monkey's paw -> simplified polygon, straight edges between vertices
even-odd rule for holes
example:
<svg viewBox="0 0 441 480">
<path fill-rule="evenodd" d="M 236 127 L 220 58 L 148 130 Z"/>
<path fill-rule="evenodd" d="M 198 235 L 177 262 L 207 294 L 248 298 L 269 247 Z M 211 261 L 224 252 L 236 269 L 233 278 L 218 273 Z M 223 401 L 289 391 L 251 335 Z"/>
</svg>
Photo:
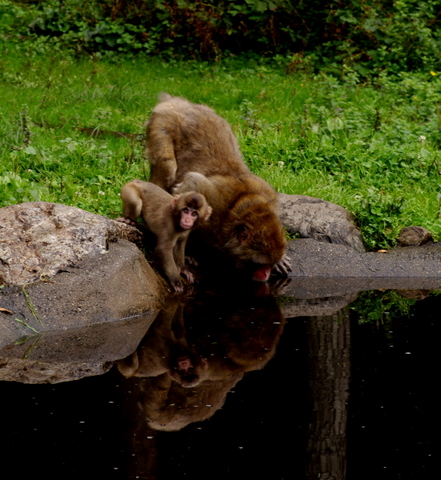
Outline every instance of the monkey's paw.
<svg viewBox="0 0 441 480">
<path fill-rule="evenodd" d="M 276 273 L 284 276 L 288 276 L 289 272 L 292 271 L 291 260 L 292 259 L 285 254 L 281 260 L 273 266 L 273 271 Z"/>
<path fill-rule="evenodd" d="M 183 192 L 180 191 L 180 188 L 183 184 L 183 182 L 182 182 L 175 184 L 171 189 L 171 194 L 174 196 L 179 194 Z"/>
<path fill-rule="evenodd" d="M 199 262 L 193 257 L 186 256 L 185 258 L 185 262 L 189 265 L 191 265 L 197 267 L 199 266 Z"/>
<path fill-rule="evenodd" d="M 178 293 L 182 293 L 184 290 L 184 286 L 181 280 L 179 279 L 177 279 L 169 282 L 174 292 Z"/>
<path fill-rule="evenodd" d="M 188 283 L 193 284 L 195 280 L 195 278 L 193 274 L 188 270 L 186 269 L 182 269 L 180 273 Z"/>
<path fill-rule="evenodd" d="M 115 221 L 128 224 L 129 225 L 136 226 L 137 224 L 136 222 L 131 220 L 131 219 L 124 217 L 120 217 L 115 220 Z"/>
</svg>

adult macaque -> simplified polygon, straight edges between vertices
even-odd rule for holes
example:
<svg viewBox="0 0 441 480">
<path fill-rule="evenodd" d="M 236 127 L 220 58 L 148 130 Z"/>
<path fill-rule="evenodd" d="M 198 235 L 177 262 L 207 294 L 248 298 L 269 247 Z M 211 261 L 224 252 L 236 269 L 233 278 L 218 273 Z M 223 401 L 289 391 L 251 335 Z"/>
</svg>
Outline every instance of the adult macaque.
<svg viewBox="0 0 441 480">
<path fill-rule="evenodd" d="M 123 217 L 117 220 L 131 224 L 135 224 L 137 218 L 141 216 L 147 228 L 156 235 L 157 241 L 154 256 L 156 262 L 168 280 L 174 291 L 183 292 L 183 286 L 181 275 L 190 283 L 194 282 L 194 277 L 185 267 L 185 247 L 190 231 L 198 225 L 204 224 L 210 216 L 212 210 L 202 194 L 190 191 L 175 196 L 171 195 L 156 185 L 139 180 L 133 180 L 124 185 L 121 191 L 121 198 L 123 202 Z"/>
<path fill-rule="evenodd" d="M 262 179 L 251 173 L 244 162 L 235 137 L 228 123 L 207 106 L 194 104 L 185 99 L 163 94 L 147 124 L 147 155 L 151 164 L 151 174 L 150 181 L 168 191 L 181 192 L 193 190 L 203 194 L 213 209 L 211 220 L 201 231 L 205 244 L 213 246 L 225 254 L 225 258 L 232 260 L 235 268 L 249 272 L 253 280 L 263 282 L 268 280 L 273 265 L 280 272 L 286 275 L 290 268 L 288 260 L 285 256 L 286 242 L 284 231 L 278 216 L 276 192 Z"/>
</svg>

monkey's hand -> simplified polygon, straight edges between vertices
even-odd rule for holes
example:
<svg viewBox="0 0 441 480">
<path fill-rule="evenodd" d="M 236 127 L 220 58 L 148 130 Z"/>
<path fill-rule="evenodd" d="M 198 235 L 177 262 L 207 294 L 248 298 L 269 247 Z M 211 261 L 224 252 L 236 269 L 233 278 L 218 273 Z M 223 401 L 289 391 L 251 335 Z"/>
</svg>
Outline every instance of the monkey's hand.
<svg viewBox="0 0 441 480">
<path fill-rule="evenodd" d="M 120 217 L 115 220 L 122 223 L 125 223 L 129 225 L 136 226 L 137 224 L 136 222 L 131 220 L 131 219 L 124 217 Z"/>
<path fill-rule="evenodd" d="M 274 265 L 273 270 L 276 273 L 284 276 L 288 276 L 289 272 L 292 271 L 291 260 L 285 253 L 284 255 L 280 261 Z"/>
<path fill-rule="evenodd" d="M 289 277 L 280 277 L 276 279 L 272 285 L 273 293 L 277 293 L 278 295 L 283 294 L 284 289 L 286 289 L 293 279 Z"/>
<path fill-rule="evenodd" d="M 193 284 L 195 280 L 195 278 L 194 276 L 189 270 L 185 269 L 181 269 L 181 274 L 188 283 Z"/>
<path fill-rule="evenodd" d="M 178 293 L 182 293 L 184 290 L 184 286 L 181 280 L 179 279 L 173 279 L 175 280 L 170 280 L 170 284 L 174 292 Z"/>
<path fill-rule="evenodd" d="M 197 267 L 199 266 L 199 262 L 193 257 L 186 256 L 185 258 L 185 262 L 190 265 Z"/>
<path fill-rule="evenodd" d="M 183 182 L 179 182 L 181 183 L 176 183 L 171 189 L 170 193 L 174 196 L 175 196 L 183 192 L 183 187 L 182 189 Z"/>
</svg>

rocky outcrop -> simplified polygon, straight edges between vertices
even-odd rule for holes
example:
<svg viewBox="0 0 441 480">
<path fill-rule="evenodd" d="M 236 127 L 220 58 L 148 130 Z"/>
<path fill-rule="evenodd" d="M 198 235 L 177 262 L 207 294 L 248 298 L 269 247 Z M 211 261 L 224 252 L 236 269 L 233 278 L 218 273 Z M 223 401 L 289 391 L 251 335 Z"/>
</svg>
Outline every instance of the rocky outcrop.
<svg viewBox="0 0 441 480">
<path fill-rule="evenodd" d="M 0 292 L 0 377 L 4 380 L 17 380 L 29 382 L 53 382 L 71 380 L 104 372 L 117 360 L 130 354 L 136 347 L 163 304 L 167 289 L 164 282 L 153 270 L 140 250 L 127 239 L 139 242 L 141 237 L 136 228 L 72 207 L 42 202 L 37 202 L 0 208 L 0 273 L 3 286 Z M 65 358 L 58 365 L 53 365 L 54 357 Z"/>
<path fill-rule="evenodd" d="M 297 239 L 290 242 L 288 248 L 288 254 L 292 263 L 292 270 L 289 277 L 309 277 L 332 278 L 337 282 L 342 278 L 353 278 L 364 279 L 383 278 L 410 279 L 414 278 L 425 279 L 431 279 L 432 284 L 441 283 L 441 244 L 437 243 L 421 247 L 398 247 L 382 253 L 372 252 L 356 252 L 350 247 L 342 245 L 328 244 L 315 241 L 311 239 Z"/>
<path fill-rule="evenodd" d="M 422 227 L 418 226 L 411 226 L 402 229 L 399 234 L 398 239 L 398 244 L 403 247 L 424 245 L 433 242 L 432 234 L 426 229 Z"/>
<path fill-rule="evenodd" d="M 125 239 L 140 244 L 141 236 L 137 230 L 119 222 L 77 208 L 59 204 L 43 202 L 32 202 L 0 208 L 0 283 L 11 285 L 21 285 L 38 280 L 43 276 L 52 276 L 67 266 L 72 266 L 88 256 L 95 257 L 107 252 L 109 245 L 119 239 Z"/>
<path fill-rule="evenodd" d="M 322 242 L 344 245 L 348 246 L 359 252 L 365 251 L 363 243 L 359 229 L 355 225 L 353 216 L 341 206 L 317 198 L 301 195 L 297 195 L 279 194 L 280 216 L 282 222 L 289 233 L 296 234 L 303 238 L 310 238 Z"/>
</svg>

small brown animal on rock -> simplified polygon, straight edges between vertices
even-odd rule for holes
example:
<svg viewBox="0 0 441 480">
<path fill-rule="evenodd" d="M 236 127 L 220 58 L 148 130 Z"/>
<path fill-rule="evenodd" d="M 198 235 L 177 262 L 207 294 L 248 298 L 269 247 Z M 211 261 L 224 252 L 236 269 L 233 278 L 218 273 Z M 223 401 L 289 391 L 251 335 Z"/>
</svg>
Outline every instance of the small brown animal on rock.
<svg viewBox="0 0 441 480">
<path fill-rule="evenodd" d="M 197 226 L 205 223 L 210 217 L 212 210 L 203 195 L 193 191 L 173 196 L 154 184 L 138 180 L 133 180 L 124 185 L 121 191 L 121 198 L 123 202 L 123 217 L 116 220 L 131 224 L 136 224 L 137 217 L 141 216 L 146 226 L 158 238 L 154 254 L 154 258 L 158 266 L 165 275 L 174 291 L 182 293 L 183 289 L 182 275 L 189 283 L 194 283 L 194 276 L 185 267 L 185 247 L 190 231 Z"/>
<path fill-rule="evenodd" d="M 289 260 L 285 255 L 286 243 L 285 233 L 279 219 L 277 194 L 269 184 L 251 172 L 244 162 L 236 139 L 228 123 L 207 106 L 194 104 L 185 99 L 163 94 L 153 111 L 147 125 L 147 155 L 151 164 L 151 182 L 169 191 L 177 192 L 196 191 L 203 194 L 214 210 L 209 224 L 198 230 L 205 245 L 212 246 L 223 254 L 223 258 L 231 262 L 237 270 L 246 272 L 255 281 L 267 282 L 273 267 L 285 276 L 290 269 Z"/>
</svg>

